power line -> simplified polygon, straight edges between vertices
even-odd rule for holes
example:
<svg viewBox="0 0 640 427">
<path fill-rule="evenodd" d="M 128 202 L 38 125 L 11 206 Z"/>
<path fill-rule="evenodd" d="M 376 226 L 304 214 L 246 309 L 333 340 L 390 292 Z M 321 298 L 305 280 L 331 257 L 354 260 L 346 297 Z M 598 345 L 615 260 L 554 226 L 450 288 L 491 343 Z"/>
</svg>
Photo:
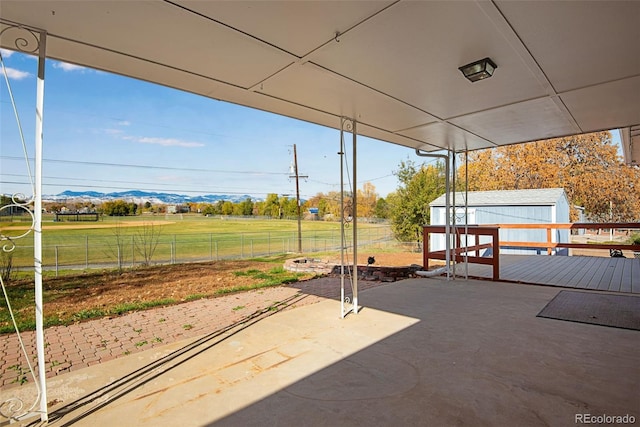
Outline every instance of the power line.
<svg viewBox="0 0 640 427">
<path fill-rule="evenodd" d="M 271 175 L 288 176 L 290 173 L 282 172 L 256 171 L 245 171 L 223 170 L 211 169 L 189 168 L 182 168 L 167 166 L 141 165 L 131 164 L 116 163 L 96 162 L 80 161 L 57 159 L 43 159 L 43 162 L 54 163 L 77 164 L 91 166 L 125 167 L 130 168 L 164 170 L 182 171 L 189 172 L 223 173 L 236 174 L 265 175 Z M 0 158 L 10 160 L 24 160 L 24 158 L 16 156 L 0 156 Z M 27 160 L 34 161 L 33 157 Z"/>
</svg>

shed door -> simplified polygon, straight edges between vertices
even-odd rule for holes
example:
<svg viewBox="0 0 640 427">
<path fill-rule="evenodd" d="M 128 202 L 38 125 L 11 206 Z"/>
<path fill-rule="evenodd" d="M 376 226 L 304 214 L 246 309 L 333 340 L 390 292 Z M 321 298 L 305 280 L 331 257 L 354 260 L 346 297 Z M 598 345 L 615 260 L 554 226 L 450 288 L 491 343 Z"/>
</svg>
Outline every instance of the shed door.
<svg viewBox="0 0 640 427">
<path fill-rule="evenodd" d="M 465 225 L 465 208 L 457 207 L 455 213 L 455 223 L 458 225 Z M 466 224 L 473 225 L 477 225 L 476 218 L 476 208 L 467 208 L 467 220 Z M 439 224 L 446 224 L 446 209 L 443 208 L 440 212 Z M 450 223 L 453 224 L 453 217 Z"/>
<path fill-rule="evenodd" d="M 431 243 L 432 250 L 443 250 L 446 248 L 445 243 L 445 234 L 435 234 L 431 236 Z M 455 220 L 457 225 L 465 225 L 465 209 L 458 207 L 456 210 L 456 216 Z M 476 208 L 469 208 L 467 211 L 467 224 L 472 225 L 477 225 L 476 218 Z M 446 222 L 446 210 L 444 207 L 440 212 L 438 224 L 444 225 Z M 462 240 L 463 246 L 465 243 L 464 236 Z M 452 218 L 451 224 L 453 224 L 453 220 Z"/>
</svg>

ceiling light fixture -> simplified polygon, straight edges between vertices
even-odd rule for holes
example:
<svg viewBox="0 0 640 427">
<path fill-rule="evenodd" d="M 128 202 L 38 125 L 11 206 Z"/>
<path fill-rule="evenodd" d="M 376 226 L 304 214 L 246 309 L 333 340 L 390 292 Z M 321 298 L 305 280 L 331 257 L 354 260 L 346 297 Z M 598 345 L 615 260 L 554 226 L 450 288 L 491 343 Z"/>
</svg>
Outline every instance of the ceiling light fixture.
<svg viewBox="0 0 640 427">
<path fill-rule="evenodd" d="M 497 67 L 495 63 L 488 57 L 481 60 L 459 67 L 459 69 L 463 74 L 469 81 L 474 82 L 488 78 L 492 76 L 494 71 Z"/>
</svg>

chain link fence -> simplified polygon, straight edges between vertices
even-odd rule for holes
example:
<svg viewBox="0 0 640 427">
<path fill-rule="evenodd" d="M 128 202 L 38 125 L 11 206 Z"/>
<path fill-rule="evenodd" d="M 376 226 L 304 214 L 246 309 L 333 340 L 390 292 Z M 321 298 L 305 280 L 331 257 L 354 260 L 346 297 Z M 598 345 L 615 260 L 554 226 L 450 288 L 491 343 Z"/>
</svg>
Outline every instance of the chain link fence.
<svg viewBox="0 0 640 427">
<path fill-rule="evenodd" d="M 157 235 L 140 233 L 134 234 L 122 234 L 107 237 L 89 235 L 58 236 L 55 244 L 43 244 L 43 269 L 57 273 L 62 270 L 84 270 L 106 268 L 129 268 L 145 265 L 168 264 L 224 260 L 259 258 L 297 252 L 298 238 L 296 233 L 275 233 L 271 232 L 255 233 L 219 234 L 214 233 Z M 421 246 L 417 243 L 397 243 L 388 227 L 358 230 L 358 249 L 421 251 Z M 303 254 L 340 251 L 341 241 L 339 231 L 303 232 L 302 242 Z M 33 246 L 20 245 L 12 254 L 14 271 L 33 269 Z M 346 249 L 352 250 L 352 241 L 351 230 L 347 230 Z"/>
</svg>

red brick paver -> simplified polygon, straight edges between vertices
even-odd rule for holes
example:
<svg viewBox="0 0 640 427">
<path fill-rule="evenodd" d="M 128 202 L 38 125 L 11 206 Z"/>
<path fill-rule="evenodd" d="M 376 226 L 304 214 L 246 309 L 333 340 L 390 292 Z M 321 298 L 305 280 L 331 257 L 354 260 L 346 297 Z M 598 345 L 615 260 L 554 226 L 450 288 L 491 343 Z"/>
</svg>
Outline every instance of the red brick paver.
<svg viewBox="0 0 640 427">
<path fill-rule="evenodd" d="M 176 341 L 205 335 L 231 325 L 251 314 L 300 293 L 304 296 L 292 306 L 298 306 L 314 303 L 324 298 L 338 298 L 340 294 L 340 278 L 326 277 L 279 287 L 269 288 L 208 299 L 204 299 L 166 307 L 161 307 L 120 316 L 93 320 L 67 326 L 50 327 L 45 330 L 45 353 L 47 378 L 61 373 L 73 371 Z M 20 350 L 17 334 L 0 335 L 0 386 L 4 388 L 18 385 L 25 373 L 30 383 L 34 380 L 27 374 L 28 366 Z M 37 371 L 34 331 L 22 332 L 22 337 L 35 370 Z M 363 290 L 388 283 L 368 281 L 359 281 L 359 289 Z M 345 279 L 346 294 L 351 295 L 350 286 Z"/>
</svg>

